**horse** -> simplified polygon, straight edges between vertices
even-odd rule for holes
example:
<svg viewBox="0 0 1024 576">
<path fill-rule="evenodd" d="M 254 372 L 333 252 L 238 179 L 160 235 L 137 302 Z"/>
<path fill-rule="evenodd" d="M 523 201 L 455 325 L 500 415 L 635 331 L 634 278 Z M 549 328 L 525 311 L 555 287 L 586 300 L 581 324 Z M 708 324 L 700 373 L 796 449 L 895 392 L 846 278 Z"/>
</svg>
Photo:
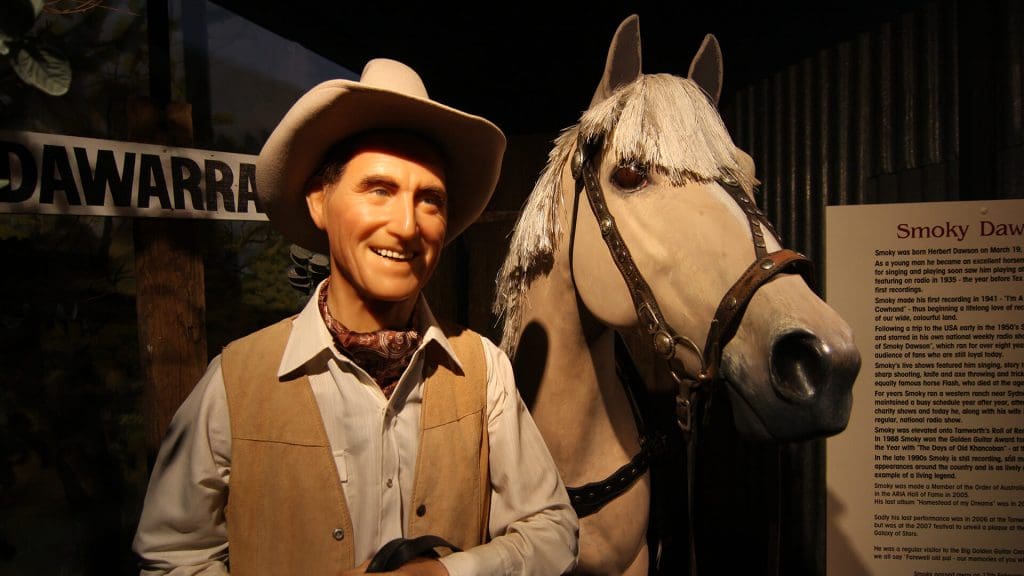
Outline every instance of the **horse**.
<svg viewBox="0 0 1024 576">
<path fill-rule="evenodd" d="M 501 346 L 513 360 L 519 386 L 565 482 L 580 518 L 580 574 L 648 574 L 659 557 L 646 541 L 652 492 L 649 465 L 657 443 L 645 437 L 637 400 L 622 366 L 624 357 L 641 376 L 640 393 L 674 391 L 678 424 L 690 443 L 696 437 L 712 386 L 726 386 L 736 429 L 745 440 L 779 443 L 830 436 L 847 426 L 860 357 L 848 324 L 809 287 L 810 263 L 802 254 L 782 248 L 770 222 L 756 206 L 753 193 L 758 184 L 752 158 L 735 146 L 716 108 L 722 85 L 721 53 L 717 40 L 709 33 L 691 62 L 688 76 L 641 73 L 639 18 L 634 14 L 621 23 L 612 39 L 602 77 L 590 105 L 575 124 L 561 131 L 512 231 L 509 251 L 498 273 L 493 311 L 501 323 Z"/>
</svg>

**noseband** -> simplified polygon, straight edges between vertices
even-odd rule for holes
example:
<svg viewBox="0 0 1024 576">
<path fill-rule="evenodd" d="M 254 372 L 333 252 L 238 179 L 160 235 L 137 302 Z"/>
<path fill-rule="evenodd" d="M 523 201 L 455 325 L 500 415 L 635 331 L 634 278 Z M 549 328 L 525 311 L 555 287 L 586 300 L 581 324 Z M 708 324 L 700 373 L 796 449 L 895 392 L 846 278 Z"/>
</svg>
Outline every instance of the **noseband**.
<svg viewBox="0 0 1024 576">
<path fill-rule="evenodd" d="M 762 227 L 777 237 L 771 223 L 736 182 L 723 179 L 718 182 L 746 215 L 752 235 L 755 259 L 721 299 L 709 328 L 703 349 L 690 339 L 679 334 L 666 320 L 650 287 L 637 267 L 607 205 L 598 174 L 597 159 L 605 141 L 603 136 L 584 141 L 581 136 L 572 159 L 571 170 L 576 183 L 576 198 L 584 191 L 598 224 L 601 235 L 628 289 L 638 318 L 656 353 L 665 360 L 670 374 L 677 384 L 676 420 L 684 435 L 691 443 L 696 430 L 698 405 L 703 393 L 719 380 L 723 350 L 735 334 L 752 297 L 761 286 L 782 272 L 798 272 L 810 283 L 812 275 L 812 263 L 804 256 L 787 248 L 768 253 Z M 646 470 L 658 442 L 649 440 L 644 436 L 633 390 L 623 382 L 641 433 L 641 452 L 606 480 L 568 489 L 572 502 L 581 517 L 594 512 L 626 489 Z M 680 346 L 695 352 L 702 365 L 694 373 L 677 369 L 672 362 Z"/>
</svg>

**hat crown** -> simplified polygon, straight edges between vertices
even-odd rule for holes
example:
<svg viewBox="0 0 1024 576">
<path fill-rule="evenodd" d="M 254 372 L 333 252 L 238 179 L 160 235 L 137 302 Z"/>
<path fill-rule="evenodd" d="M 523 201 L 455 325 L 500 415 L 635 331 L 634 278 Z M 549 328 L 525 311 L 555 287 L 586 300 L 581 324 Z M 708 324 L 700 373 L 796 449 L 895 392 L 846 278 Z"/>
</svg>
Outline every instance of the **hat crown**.
<svg viewBox="0 0 1024 576">
<path fill-rule="evenodd" d="M 429 99 L 427 91 L 420 77 L 413 69 L 398 61 L 384 58 L 378 58 L 369 61 L 364 67 L 360 79 L 360 84 L 370 87 L 387 90 L 422 99 Z"/>
</svg>

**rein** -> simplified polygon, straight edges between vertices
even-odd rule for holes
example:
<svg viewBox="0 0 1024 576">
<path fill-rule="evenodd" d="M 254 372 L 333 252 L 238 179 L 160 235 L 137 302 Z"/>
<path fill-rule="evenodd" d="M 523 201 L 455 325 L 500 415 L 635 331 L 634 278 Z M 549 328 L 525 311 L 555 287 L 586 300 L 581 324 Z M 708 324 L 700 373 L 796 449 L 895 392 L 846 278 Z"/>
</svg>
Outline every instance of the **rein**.
<svg viewBox="0 0 1024 576">
<path fill-rule="evenodd" d="M 718 182 L 746 215 L 752 235 L 755 259 L 723 297 L 710 324 L 703 349 L 690 339 L 679 334 L 666 320 L 650 287 L 637 267 L 609 209 L 599 179 L 595 160 L 604 143 L 603 136 L 583 141 L 582 134 L 572 158 L 571 170 L 576 184 L 576 198 L 585 193 L 607 247 L 629 291 L 638 318 L 656 353 L 665 360 L 670 374 L 677 385 L 676 406 L 676 421 L 687 442 L 687 464 L 691 562 L 691 575 L 696 574 L 693 527 L 693 492 L 698 412 L 710 387 L 719 380 L 723 350 L 735 334 L 750 301 L 756 291 L 773 277 L 784 272 L 799 272 L 809 283 L 812 276 L 812 263 L 804 256 L 787 248 L 768 253 L 762 227 L 776 237 L 773 226 L 735 181 L 722 180 Z M 652 458 L 665 447 L 663 439 L 650 438 L 644 428 L 631 382 L 636 379 L 619 377 L 630 401 L 640 438 L 641 450 L 631 461 L 604 480 L 568 489 L 571 502 L 580 518 L 595 512 L 624 491 L 648 470 Z M 676 369 L 671 362 L 680 346 L 693 351 L 700 360 L 701 367 L 692 375 Z"/>
</svg>

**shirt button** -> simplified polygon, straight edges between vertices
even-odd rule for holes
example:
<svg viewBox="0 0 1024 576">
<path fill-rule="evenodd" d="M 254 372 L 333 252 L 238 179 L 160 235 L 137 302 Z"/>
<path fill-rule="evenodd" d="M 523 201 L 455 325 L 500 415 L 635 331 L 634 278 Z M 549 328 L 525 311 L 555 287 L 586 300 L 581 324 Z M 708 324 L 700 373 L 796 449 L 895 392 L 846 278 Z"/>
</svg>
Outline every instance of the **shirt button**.
<svg viewBox="0 0 1024 576">
<path fill-rule="evenodd" d="M 386 484 L 387 488 L 391 488 L 393 485 L 393 480 L 392 478 L 388 478 L 386 481 Z"/>
<path fill-rule="evenodd" d="M 341 528 L 335 528 L 332 533 L 333 538 L 338 541 L 339 541 L 343 540 L 344 536 L 344 530 Z"/>
</svg>

